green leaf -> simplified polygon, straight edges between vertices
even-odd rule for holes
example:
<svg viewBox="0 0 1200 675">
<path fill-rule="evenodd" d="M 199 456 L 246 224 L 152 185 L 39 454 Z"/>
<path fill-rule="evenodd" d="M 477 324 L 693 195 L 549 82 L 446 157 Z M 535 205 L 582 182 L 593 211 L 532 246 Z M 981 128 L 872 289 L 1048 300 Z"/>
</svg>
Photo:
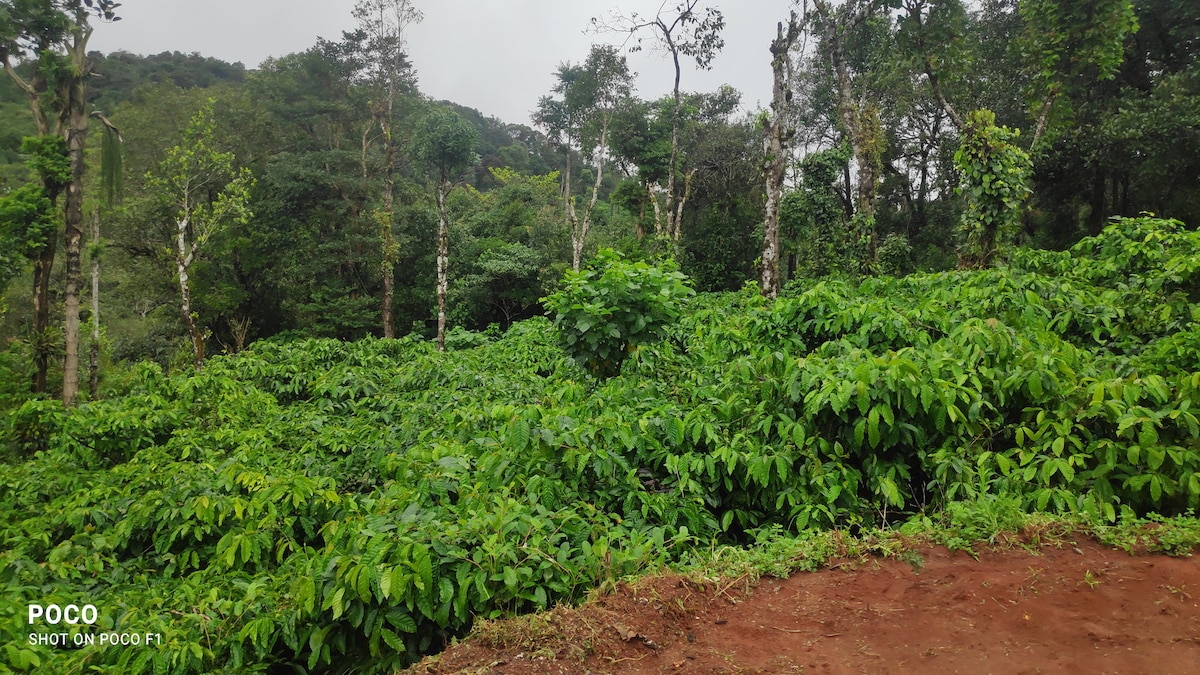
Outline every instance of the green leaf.
<svg viewBox="0 0 1200 675">
<path fill-rule="evenodd" d="M 1043 397 L 1044 392 L 1040 374 L 1033 373 L 1029 378 L 1028 383 L 1028 388 L 1031 396 L 1035 401 L 1040 401 Z"/>
<path fill-rule="evenodd" d="M 667 419 L 666 429 L 669 442 L 674 446 L 678 447 L 682 445 L 684 438 L 684 424 L 682 419 L 677 416 Z"/>
<path fill-rule="evenodd" d="M 1157 471 L 1163 464 L 1167 454 L 1166 449 L 1159 447 L 1153 447 L 1146 450 L 1146 458 L 1148 468 L 1153 471 Z"/>
<path fill-rule="evenodd" d="M 528 447 L 531 435 L 530 425 L 526 420 L 518 418 L 510 424 L 507 436 L 508 446 L 512 449 L 519 452 L 524 450 Z"/>
<path fill-rule="evenodd" d="M 388 567 L 379 570 L 379 580 L 380 600 L 385 601 L 389 599 L 392 582 L 392 575 L 394 568 Z"/>
<path fill-rule="evenodd" d="M 798 421 L 791 427 L 792 439 L 797 448 L 803 448 L 806 440 L 806 432 L 804 423 L 802 421 Z"/>
<path fill-rule="evenodd" d="M 335 619 L 339 618 L 342 614 L 344 610 L 343 600 L 345 593 L 345 587 L 339 587 L 332 597 L 328 605 L 328 606 L 332 611 L 332 617 Z"/>
<path fill-rule="evenodd" d="M 405 653 L 407 648 L 402 639 L 395 633 L 386 627 L 381 627 L 380 631 L 383 641 L 397 653 Z"/>
<path fill-rule="evenodd" d="M 891 505 L 898 508 L 903 507 L 904 502 L 899 489 L 895 481 L 889 477 L 883 477 L 880 482 L 881 491 L 883 495 Z"/>
</svg>

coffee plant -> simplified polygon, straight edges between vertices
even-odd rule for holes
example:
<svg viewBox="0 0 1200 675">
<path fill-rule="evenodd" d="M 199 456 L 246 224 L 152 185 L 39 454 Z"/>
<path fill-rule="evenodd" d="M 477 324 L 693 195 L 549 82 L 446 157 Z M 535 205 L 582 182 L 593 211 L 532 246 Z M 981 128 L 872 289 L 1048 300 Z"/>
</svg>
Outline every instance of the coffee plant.
<svg viewBox="0 0 1200 675">
<path fill-rule="evenodd" d="M 0 610 L 0 672 L 205 673 L 389 673 L 469 630 L 473 621 L 570 602 L 609 580 L 683 559 L 714 542 L 749 544 L 789 531 L 881 525 L 960 511 L 964 503 L 1004 504 L 1007 509 L 1085 515 L 1098 522 L 1123 523 L 1195 512 L 1200 505 L 1200 236 L 1177 222 L 1147 217 L 1120 220 L 1067 252 L 1014 251 L 1005 267 L 853 282 L 830 279 L 788 287 L 778 301 L 767 302 L 754 291 L 693 297 L 674 269 L 632 264 L 607 255 L 553 298 L 560 332 L 576 331 L 566 350 L 545 317 L 519 322 L 495 340 L 472 340 L 442 354 L 420 339 L 259 341 L 235 356 L 214 356 L 202 371 L 168 375 L 155 365 L 139 365 L 120 397 L 84 403 L 69 412 L 51 400 L 18 401 L 5 428 L 7 463 L 0 467 Z M 94 625 L 64 626 L 68 648 L 29 642 L 28 605 L 94 604 L 100 616 Z M 161 636 L 141 648 L 86 642 L 100 633 Z"/>
<path fill-rule="evenodd" d="M 655 267 L 643 262 L 628 262 L 612 249 L 602 249 L 584 271 L 568 272 L 559 290 L 545 300 L 548 309 L 553 312 L 563 347 L 584 369 L 600 378 L 612 377 L 618 373 L 629 352 L 641 344 L 662 339 L 665 329 L 683 314 L 683 301 L 693 293 L 686 278 L 671 260 Z"/>
</svg>

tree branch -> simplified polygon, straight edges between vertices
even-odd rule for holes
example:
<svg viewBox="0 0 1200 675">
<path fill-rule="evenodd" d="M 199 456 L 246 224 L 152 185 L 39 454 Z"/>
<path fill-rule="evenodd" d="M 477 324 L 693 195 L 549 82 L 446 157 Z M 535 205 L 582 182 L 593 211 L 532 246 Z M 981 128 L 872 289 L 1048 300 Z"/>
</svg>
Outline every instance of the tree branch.
<svg viewBox="0 0 1200 675">
<path fill-rule="evenodd" d="M 4 71 L 8 74 L 11 80 L 24 92 L 28 99 L 31 107 L 35 123 L 38 129 L 39 135 L 45 136 L 49 134 L 49 124 L 45 117 L 41 107 L 40 94 L 34 86 L 20 77 L 10 62 L 9 56 L 5 54 L 2 59 Z"/>
<path fill-rule="evenodd" d="M 923 54 L 923 58 L 925 71 L 933 92 L 944 110 L 960 132 L 966 129 L 965 122 L 945 97 L 941 88 L 939 80 L 933 66 L 931 57 L 927 54 Z"/>
<path fill-rule="evenodd" d="M 90 117 L 97 119 L 108 129 L 117 135 L 118 140 L 123 143 L 124 141 L 123 137 L 119 128 L 112 123 L 101 111 L 93 111 L 90 115 Z"/>
<path fill-rule="evenodd" d="M 1045 102 L 1038 116 L 1034 134 L 1030 148 L 1036 147 L 1042 136 L 1047 126 L 1048 118 L 1050 112 L 1056 97 L 1052 94 Z"/>
</svg>

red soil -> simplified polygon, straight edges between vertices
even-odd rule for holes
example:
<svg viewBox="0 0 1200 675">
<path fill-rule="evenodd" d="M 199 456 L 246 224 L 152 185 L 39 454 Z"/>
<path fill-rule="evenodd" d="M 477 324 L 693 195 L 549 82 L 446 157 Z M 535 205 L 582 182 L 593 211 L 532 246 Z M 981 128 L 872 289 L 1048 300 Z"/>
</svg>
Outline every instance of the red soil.
<svg viewBox="0 0 1200 675">
<path fill-rule="evenodd" d="M 1132 556 L 1080 538 L 1031 551 L 1021 550 L 982 550 L 979 559 L 938 547 L 920 547 L 900 560 L 875 558 L 843 561 L 816 573 L 797 573 L 787 579 L 700 580 L 675 576 L 650 577 L 626 584 L 578 608 L 559 608 L 538 616 L 483 623 L 469 639 L 413 667 L 410 672 L 527 675 L 533 673 L 1017 673 L 1200 673 L 1200 558 L 1153 555 Z"/>
</svg>

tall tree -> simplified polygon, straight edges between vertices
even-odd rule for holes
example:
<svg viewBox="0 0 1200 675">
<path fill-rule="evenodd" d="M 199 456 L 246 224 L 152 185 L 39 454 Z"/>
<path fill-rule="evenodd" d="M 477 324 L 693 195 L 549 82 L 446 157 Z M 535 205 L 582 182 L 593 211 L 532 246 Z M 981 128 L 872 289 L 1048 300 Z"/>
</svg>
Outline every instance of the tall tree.
<svg viewBox="0 0 1200 675">
<path fill-rule="evenodd" d="M 1137 31 L 1138 25 L 1133 0 L 1023 0 L 1018 7 L 1025 24 L 1025 32 L 1019 43 L 1032 75 L 1032 82 L 1026 91 L 1031 103 L 1038 107 L 1032 144 L 1036 146 L 1045 132 L 1053 108 L 1069 90 L 1099 79 L 1113 79 L 1124 57 L 1124 41 L 1127 34 Z"/>
<path fill-rule="evenodd" d="M 983 108 L 960 116 L 943 85 L 943 80 L 962 82 L 985 77 L 973 72 L 962 46 L 968 14 L 962 1 L 904 0 L 904 15 L 899 27 L 903 42 L 923 70 L 932 92 L 960 135 L 960 146 L 955 158 L 965 184 L 961 190 L 968 202 L 962 225 L 966 235 L 960 253 L 960 265 L 984 267 L 993 263 L 1004 242 L 1014 237 L 1026 197 L 1030 158 L 1018 145 L 1019 131 L 996 125 L 994 112 Z M 1019 15 L 1021 30 L 1013 41 L 1021 59 L 1009 64 L 1023 84 L 1035 130 L 1028 145 L 1036 151 L 1057 126 L 1067 133 L 1077 122 L 1072 106 L 1082 96 L 1088 107 L 1104 95 L 1095 89 L 1095 82 L 1115 78 L 1124 58 L 1126 38 L 1139 27 L 1132 0 L 1028 0 L 1012 10 Z M 1092 190 L 1103 202 L 1105 173 L 1093 160 L 1091 169 L 1101 184 Z M 1098 231 L 1104 210 L 1102 205 L 1092 207 L 1094 228 Z M 1070 143 L 1077 149 L 1095 145 L 1090 137 Z M 977 22 L 990 21 L 1003 28 L 998 17 L 983 14 Z"/>
<path fill-rule="evenodd" d="M 682 214 L 688 198 L 689 179 L 685 177 L 682 195 L 676 195 L 676 177 L 679 170 L 679 135 L 681 124 L 682 96 L 680 86 L 682 56 L 691 57 L 699 69 L 708 70 L 724 43 L 721 33 L 725 25 L 722 11 L 712 7 L 700 11 L 701 0 L 683 0 L 667 11 L 665 1 L 654 17 L 644 17 L 636 13 L 613 16 L 611 22 L 602 24 L 596 17 L 592 19 L 593 30 L 626 33 L 636 41 L 631 50 L 637 51 L 643 48 L 643 36 L 649 32 L 653 49 L 669 54 L 674 68 L 671 149 L 666 188 L 666 236 L 678 244 L 680 239 Z"/>
<path fill-rule="evenodd" d="M 885 3 L 880 0 L 848 0 L 839 6 L 834 6 L 827 0 L 814 0 L 815 28 L 821 35 L 823 50 L 832 67 L 835 79 L 837 108 L 840 120 L 853 150 L 858 176 L 858 187 L 852 221 L 864 269 L 874 269 L 876 251 L 875 214 L 878 184 L 882 170 L 881 157 L 886 140 L 880 121 L 878 102 L 863 99 L 855 93 L 854 75 L 847 57 L 847 46 L 855 29 L 873 17 Z"/>
<path fill-rule="evenodd" d="M 789 155 L 789 145 L 794 135 L 790 102 L 792 98 L 792 51 L 801 35 L 802 25 L 794 11 L 790 13 L 786 28 L 783 22 L 777 23 L 777 35 L 769 47 L 772 57 L 773 91 L 770 113 L 762 116 L 764 140 L 764 174 L 766 185 L 766 206 L 764 215 L 763 242 L 761 262 L 760 292 L 766 297 L 774 299 L 780 290 L 781 282 L 779 264 L 780 254 L 779 209 L 784 179 Z"/>
<path fill-rule="evenodd" d="M 584 245 L 590 228 L 592 216 L 603 180 L 606 157 L 609 153 L 609 135 L 613 117 L 630 95 L 632 87 L 632 77 L 625 58 L 611 46 L 593 45 L 585 62 L 579 66 L 564 64 L 559 67 L 554 91 L 562 98 L 542 97 L 536 118 L 565 150 L 567 162 L 564 178 L 565 209 L 571 232 L 572 244 L 572 268 L 577 272 L 580 268 Z M 570 155 L 577 144 L 585 154 L 591 154 L 595 175 L 590 198 L 580 219 L 570 187 Z"/>
<path fill-rule="evenodd" d="M 433 173 L 436 182 L 435 193 L 439 216 L 437 252 L 437 310 L 438 314 L 437 345 L 439 351 L 445 351 L 446 303 L 448 291 L 449 223 L 446 202 L 460 175 L 474 159 L 479 139 L 475 128 L 455 112 L 441 108 L 434 108 L 419 124 L 413 139 L 413 153 L 415 159 Z"/>
<path fill-rule="evenodd" d="M 301 326 L 308 334 L 349 340 L 380 332 L 381 264 L 381 228 L 371 209 L 380 205 L 382 158 L 377 146 L 363 147 L 363 129 L 378 135 L 367 101 L 369 89 L 354 84 L 358 67 L 347 59 L 343 43 L 323 43 L 306 51 L 271 60 L 250 75 L 249 88 L 262 111 L 257 118 L 273 136 L 256 153 L 270 157 L 259 172 L 248 245 L 239 247 L 243 254 L 260 261 L 252 264 L 259 272 L 252 306 L 245 309 L 253 318 L 259 335 Z"/>
<path fill-rule="evenodd" d="M 383 337 L 394 337 L 392 310 L 395 282 L 395 266 L 399 260 L 400 248 L 394 233 L 396 149 L 397 145 L 396 107 L 400 97 L 413 89 L 415 81 L 405 50 L 407 27 L 424 19 L 423 15 L 410 0 L 358 0 L 352 13 L 359 25 L 356 31 L 345 35 L 347 43 L 354 46 L 364 81 L 373 93 L 370 104 L 373 121 L 383 146 L 384 162 L 384 184 L 381 208 L 376 214 L 381 236 L 383 290 L 381 302 Z M 363 141 L 364 151 L 368 143 L 368 132 L 364 130 Z"/>
<path fill-rule="evenodd" d="M 204 336 L 191 305 L 190 269 L 202 254 L 207 241 L 220 229 L 234 223 L 248 221 L 250 214 L 247 205 L 253 180 L 247 168 L 234 168 L 234 153 L 217 150 L 215 138 L 211 101 L 193 116 L 180 143 L 167 151 L 166 157 L 147 180 L 148 186 L 160 202 L 159 207 L 170 220 L 174 234 L 174 259 L 180 294 L 180 313 L 193 343 L 193 365 L 198 370 L 202 367 L 205 356 Z"/>
<path fill-rule="evenodd" d="M 73 405 L 78 387 L 79 307 L 83 226 L 83 181 L 88 120 L 86 82 L 93 72 L 86 47 L 93 30 L 90 22 L 93 17 L 105 21 L 116 21 L 115 11 L 119 4 L 110 0 L 49 0 L 42 2 L 7 2 L 0 6 L 0 57 L 4 70 L 28 99 L 39 134 L 63 136 L 70 161 L 70 181 L 65 185 L 64 220 L 66 267 L 64 296 L 65 316 L 65 354 L 62 398 L 66 405 Z M 49 326 L 49 287 L 55 249 L 52 245 L 43 248 L 35 266 L 34 304 L 36 344 L 39 352 L 35 357 L 38 370 L 34 380 L 34 392 L 45 391 L 48 362 L 46 337 Z M 14 58 L 32 60 L 31 74 L 26 78 L 20 75 L 13 63 Z"/>
<path fill-rule="evenodd" d="M 35 330 L 33 334 L 34 369 L 32 391 L 38 393 L 46 391 L 48 366 L 53 349 L 48 322 L 49 276 L 58 234 L 57 200 L 70 180 L 71 169 L 65 141 L 61 136 L 25 137 L 21 145 L 27 164 L 33 171 L 41 185 L 27 184 L 19 187 L 0 198 L 0 242 L 5 250 L 4 257 L 17 253 L 32 260 L 34 265 L 34 306 Z"/>
<path fill-rule="evenodd" d="M 696 284 L 698 290 L 712 291 L 733 290 L 744 286 L 746 280 L 754 277 L 762 242 L 759 228 L 764 221 L 765 191 L 762 171 L 764 164 L 763 133 L 757 118 L 736 114 L 741 95 L 726 85 L 713 93 L 688 95 L 685 104 L 687 119 L 681 145 L 682 160 L 694 168 L 690 207 L 684 214 L 684 232 L 680 248 L 680 267 Z"/>
<path fill-rule="evenodd" d="M 664 237 L 661 207 L 656 195 L 656 188 L 666 177 L 671 154 L 669 108 L 666 118 L 659 115 L 657 103 L 630 97 L 613 117 L 609 143 L 612 160 L 627 177 L 637 177 L 617 189 L 614 197 L 633 212 L 638 214 L 636 234 L 639 241 L 644 237 L 647 216 L 652 217 L 656 237 Z"/>
</svg>

